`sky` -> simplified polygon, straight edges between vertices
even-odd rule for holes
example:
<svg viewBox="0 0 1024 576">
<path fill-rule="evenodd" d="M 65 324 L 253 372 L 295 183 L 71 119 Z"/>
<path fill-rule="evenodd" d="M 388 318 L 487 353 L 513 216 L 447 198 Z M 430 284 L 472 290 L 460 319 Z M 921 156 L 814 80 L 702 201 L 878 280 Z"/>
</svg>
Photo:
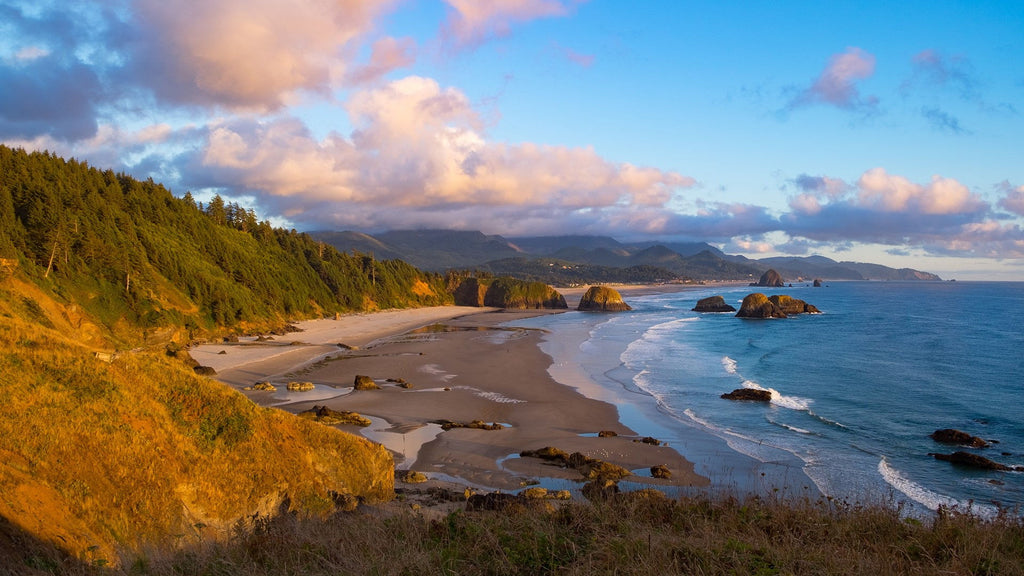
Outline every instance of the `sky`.
<svg viewBox="0 0 1024 576">
<path fill-rule="evenodd" d="M 276 224 L 300 230 L 462 229 L 507 236 L 589 234 L 625 240 L 704 241 L 745 256 L 813 255 L 921 269 L 958 279 L 1024 280 L 1024 1 L 801 2 L 550 0 L 31 0 L 0 0 L 0 144 L 49 151 L 166 184 L 175 194 L 236 201 Z"/>
</svg>

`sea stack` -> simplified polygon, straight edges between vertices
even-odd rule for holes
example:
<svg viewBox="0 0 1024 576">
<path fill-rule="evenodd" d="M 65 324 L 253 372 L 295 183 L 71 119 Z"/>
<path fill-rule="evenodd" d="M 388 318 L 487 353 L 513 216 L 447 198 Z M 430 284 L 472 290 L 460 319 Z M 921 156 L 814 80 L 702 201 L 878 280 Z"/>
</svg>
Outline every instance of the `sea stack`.
<svg viewBox="0 0 1024 576">
<path fill-rule="evenodd" d="M 623 301 L 619 292 L 607 286 L 591 286 L 582 297 L 577 309 L 581 311 L 603 311 L 610 312 L 631 310 L 632 308 Z"/>
<path fill-rule="evenodd" d="M 743 300 L 739 311 L 737 312 L 736 317 L 743 318 L 786 318 L 787 314 L 765 295 L 761 293 L 753 293 L 746 296 Z"/>
<path fill-rule="evenodd" d="M 767 287 L 781 287 L 785 286 L 784 280 L 780 274 L 773 269 L 768 269 L 761 277 L 757 283 L 751 284 L 752 286 Z"/>
</svg>

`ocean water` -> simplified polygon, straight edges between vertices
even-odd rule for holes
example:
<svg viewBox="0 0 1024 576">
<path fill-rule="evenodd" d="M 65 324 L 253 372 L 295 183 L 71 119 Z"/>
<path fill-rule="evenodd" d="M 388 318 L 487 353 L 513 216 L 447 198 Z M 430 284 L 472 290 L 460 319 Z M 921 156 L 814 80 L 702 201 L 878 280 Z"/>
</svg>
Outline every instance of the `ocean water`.
<svg viewBox="0 0 1024 576">
<path fill-rule="evenodd" d="M 975 452 L 1007 465 L 1024 466 L 1024 283 L 937 282 L 933 283 L 833 282 L 817 289 L 805 285 L 774 289 L 735 286 L 689 290 L 627 299 L 635 311 L 609 315 L 572 312 L 527 321 L 551 331 L 544 349 L 555 359 L 550 373 L 564 383 L 575 369 L 598 385 L 588 393 L 618 405 L 623 422 L 643 434 L 660 435 L 718 484 L 757 485 L 743 475 L 763 475 L 768 469 L 797 493 L 810 482 L 821 494 L 854 503 L 894 503 L 918 513 L 950 505 L 992 516 L 1001 508 L 1024 513 L 1024 472 L 977 471 L 936 460 L 927 454 L 962 449 L 935 443 L 928 435 L 939 428 L 956 428 L 999 443 Z M 690 311 L 698 299 L 719 293 L 736 306 L 751 291 L 788 294 L 816 305 L 824 313 L 772 320 L 743 320 L 731 314 L 700 314 Z M 719 395 L 741 387 L 771 389 L 771 404 L 727 401 Z"/>
</svg>

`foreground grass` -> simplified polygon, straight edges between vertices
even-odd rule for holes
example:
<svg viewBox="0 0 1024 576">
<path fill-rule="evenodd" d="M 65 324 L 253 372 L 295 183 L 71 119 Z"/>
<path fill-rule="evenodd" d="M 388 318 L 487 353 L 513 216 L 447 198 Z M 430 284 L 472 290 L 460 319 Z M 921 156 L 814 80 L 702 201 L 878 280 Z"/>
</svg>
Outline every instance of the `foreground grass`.
<svg viewBox="0 0 1024 576">
<path fill-rule="evenodd" d="M 115 572 L 52 563 L 50 573 L 79 574 L 219 575 L 458 574 L 827 574 L 1024 574 L 1024 525 L 1019 515 L 983 521 L 968 513 L 944 513 L 928 521 L 909 520 L 887 507 L 854 507 L 824 502 L 785 503 L 750 500 L 686 498 L 678 501 L 643 493 L 609 502 L 569 504 L 559 508 L 523 507 L 501 512 L 455 512 L 432 519 L 413 511 L 386 515 L 362 512 L 339 513 L 326 520 L 302 519 L 292 514 L 238 526 L 231 538 L 176 551 L 154 549 Z"/>
</svg>

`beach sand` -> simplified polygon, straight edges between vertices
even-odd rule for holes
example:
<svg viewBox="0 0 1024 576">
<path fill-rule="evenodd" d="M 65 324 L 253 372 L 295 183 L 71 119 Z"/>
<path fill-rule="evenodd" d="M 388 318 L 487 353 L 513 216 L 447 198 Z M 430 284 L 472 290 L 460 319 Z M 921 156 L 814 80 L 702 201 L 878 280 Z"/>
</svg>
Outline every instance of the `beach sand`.
<svg viewBox="0 0 1024 576">
<path fill-rule="evenodd" d="M 628 481 L 655 487 L 708 485 L 709 480 L 693 472 L 693 465 L 672 448 L 639 442 L 636 432 L 620 423 L 615 405 L 586 397 L 576 389 L 556 382 L 547 371 L 553 361 L 539 347 L 541 331 L 514 328 L 516 319 L 547 312 L 506 312 L 482 308 L 443 307 L 352 315 L 297 324 L 302 331 L 280 336 L 270 343 L 246 338 L 237 343 L 205 344 L 190 351 L 198 363 L 215 368 L 218 379 L 240 390 L 258 381 L 270 381 L 280 388 L 277 392 L 245 392 L 254 402 L 298 413 L 320 404 L 341 411 L 355 411 L 374 420 L 370 427 L 339 426 L 344 430 L 381 442 L 395 453 L 397 468 L 417 470 L 438 482 L 458 482 L 479 489 L 514 491 L 536 482 L 546 487 L 565 489 L 582 486 L 579 472 L 550 465 L 538 459 L 518 457 L 520 452 L 551 446 L 621 465 L 637 474 Z M 438 420 L 462 422 L 477 420 L 504 425 L 500 431 L 462 428 L 441 431 Z M 382 389 L 352 391 L 355 375 L 370 375 Z M 287 392 L 284 385 L 290 381 L 312 381 L 314 389 L 307 392 Z M 649 468 L 663 464 L 673 473 L 671 479 L 650 478 Z M 404 379 L 413 385 L 408 390 L 387 379 Z M 598 431 L 615 431 L 616 437 L 597 438 Z"/>
</svg>

